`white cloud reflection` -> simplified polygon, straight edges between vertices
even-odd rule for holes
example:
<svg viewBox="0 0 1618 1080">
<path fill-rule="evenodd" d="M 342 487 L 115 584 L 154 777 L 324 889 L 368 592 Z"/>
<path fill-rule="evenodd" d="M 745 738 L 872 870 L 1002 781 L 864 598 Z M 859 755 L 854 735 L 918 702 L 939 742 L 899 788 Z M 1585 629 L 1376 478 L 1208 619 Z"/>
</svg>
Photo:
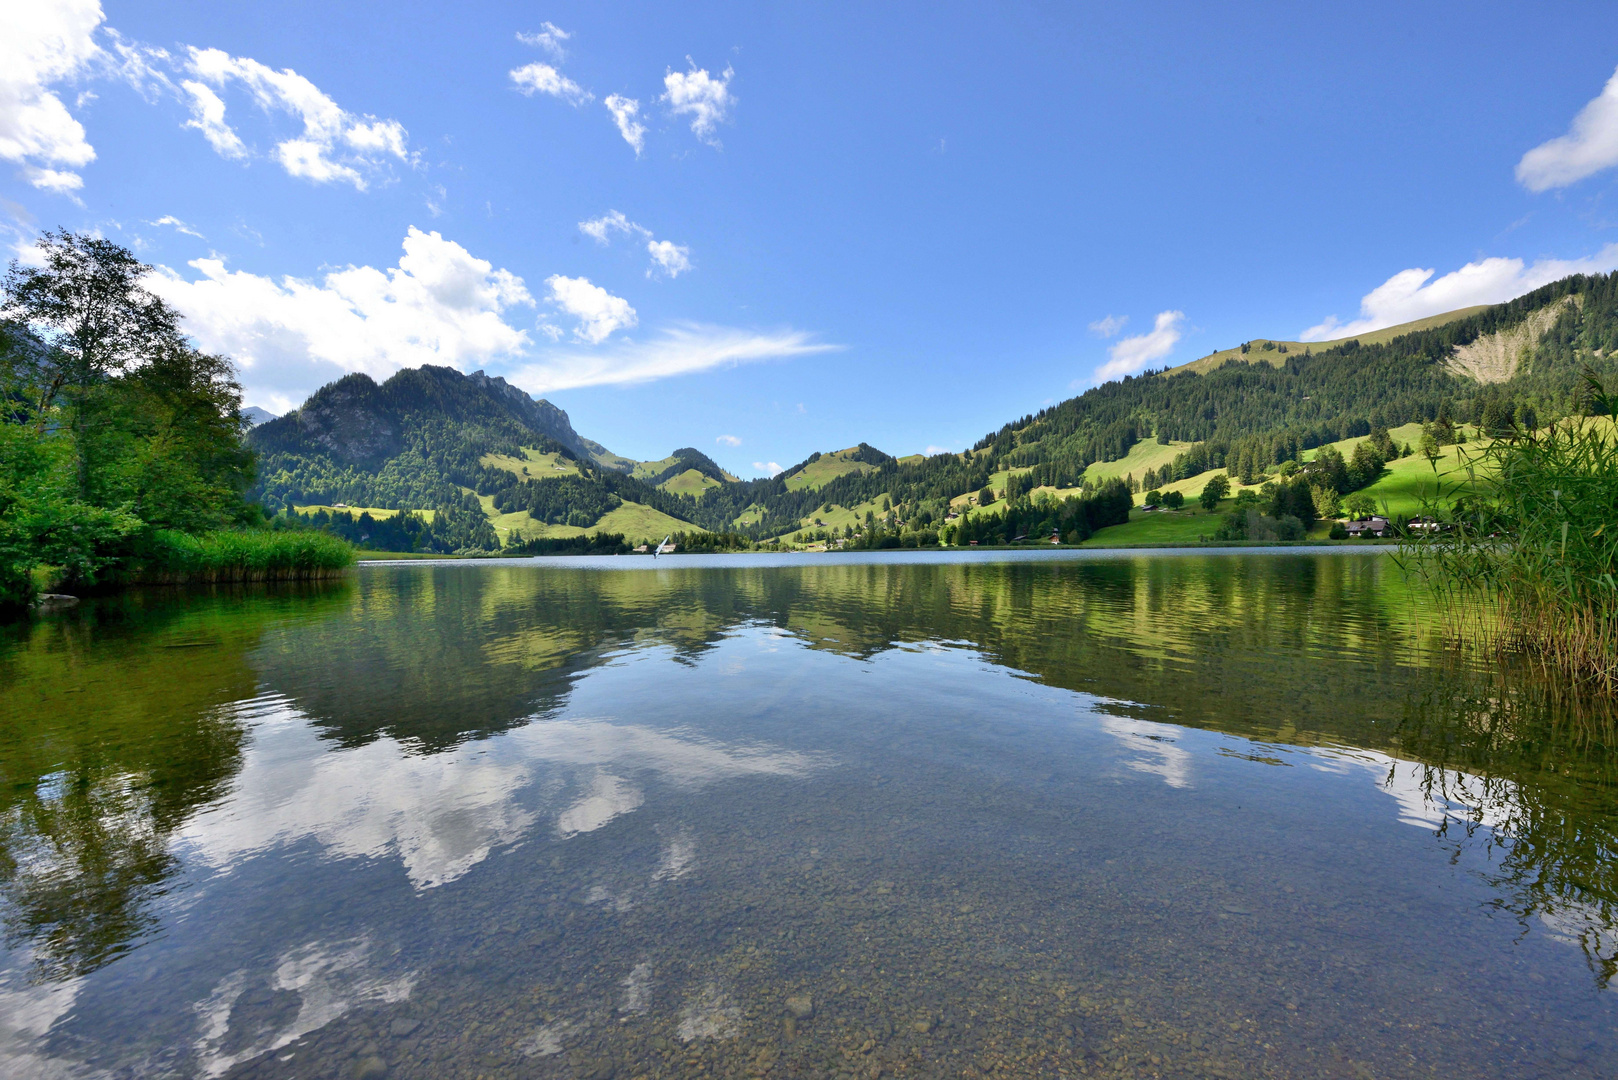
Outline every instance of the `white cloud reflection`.
<svg viewBox="0 0 1618 1080">
<path fill-rule="evenodd" d="M 545 820 L 562 839 L 598 829 L 643 805 L 646 779 L 690 788 L 745 775 L 803 776 L 819 766 L 817 757 L 769 746 L 724 744 L 688 731 L 659 729 L 600 718 L 540 719 L 502 735 L 433 754 L 416 753 L 392 738 L 380 738 L 364 746 L 338 749 L 324 743 L 297 710 L 281 704 L 255 728 L 254 741 L 232 793 L 218 810 L 191 820 L 180 839 L 206 863 L 222 867 L 275 847 L 313 838 L 336 857 L 399 857 L 414 888 L 430 888 L 455 880 L 498 848 L 513 844 Z M 671 876 L 676 876 L 681 854 L 666 854 Z"/>
</svg>

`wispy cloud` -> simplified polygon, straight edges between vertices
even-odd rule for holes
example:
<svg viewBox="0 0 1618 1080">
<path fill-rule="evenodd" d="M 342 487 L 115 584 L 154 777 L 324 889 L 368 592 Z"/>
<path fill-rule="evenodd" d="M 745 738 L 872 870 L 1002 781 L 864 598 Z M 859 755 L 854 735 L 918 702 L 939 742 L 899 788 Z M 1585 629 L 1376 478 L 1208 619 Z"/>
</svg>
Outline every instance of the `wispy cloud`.
<svg viewBox="0 0 1618 1080">
<path fill-rule="evenodd" d="M 742 444 L 742 440 L 739 436 L 725 434 L 727 435 L 716 436 L 715 443 L 731 447 L 738 447 Z"/>
<path fill-rule="evenodd" d="M 1346 338 L 1470 306 L 1505 302 L 1540 286 L 1576 273 L 1604 273 L 1618 268 L 1618 242 L 1587 258 L 1574 260 L 1542 259 L 1527 266 L 1521 258 L 1493 257 L 1474 262 L 1435 279 L 1433 269 L 1409 268 L 1394 275 L 1361 298 L 1359 319 L 1343 322 L 1333 315 L 1299 334 L 1302 341 L 1320 341 Z"/>
<path fill-rule="evenodd" d="M 928 457 L 942 454 L 955 452 L 949 447 L 929 444 L 924 450 L 924 454 Z"/>
<path fill-rule="evenodd" d="M 289 175 L 318 183 L 343 182 L 365 191 L 369 176 L 390 160 L 410 162 L 406 131 L 399 121 L 349 113 L 307 79 L 289 68 L 277 71 L 251 58 L 232 56 L 220 49 L 189 49 L 189 70 L 197 78 L 182 84 L 191 100 L 192 120 L 185 125 L 200 130 L 219 154 L 233 159 L 247 156 L 245 145 L 225 118 L 225 102 L 217 92 L 233 82 L 243 85 L 264 112 L 289 112 L 302 121 L 303 132 L 276 144 L 275 157 Z"/>
<path fill-rule="evenodd" d="M 516 36 L 520 42 L 541 48 L 559 62 L 567 57 L 563 43 L 571 39 L 572 34 L 557 27 L 549 21 L 541 23 L 541 30 L 530 33 L 518 32 Z"/>
<path fill-rule="evenodd" d="M 668 71 L 665 77 L 665 92 L 661 98 L 675 115 L 689 116 L 691 129 L 700 140 L 717 148 L 721 145 L 715 134 L 718 125 L 727 121 L 736 99 L 728 88 L 734 72 L 729 66 L 716 79 L 705 69 L 698 69 L 689 56 L 690 71 L 684 72 Z"/>
<path fill-rule="evenodd" d="M 1181 327 L 1185 317 L 1182 311 L 1170 310 L 1156 315 L 1153 329 L 1149 332 L 1121 339 L 1109 349 L 1109 360 L 1095 371 L 1095 381 L 1104 382 L 1137 372 L 1169 354 L 1182 336 Z"/>
<path fill-rule="evenodd" d="M 1614 72 L 1598 96 L 1590 101 L 1574 118 L 1567 133 L 1539 145 L 1525 153 L 1516 168 L 1516 179 L 1530 190 L 1537 192 L 1570 185 L 1593 174 L 1618 164 L 1618 71 Z"/>
<path fill-rule="evenodd" d="M 767 462 L 760 462 L 756 461 L 752 463 L 755 470 L 763 472 L 772 477 L 778 475 L 783 471 L 783 467 L 779 464 L 773 461 Z"/>
<path fill-rule="evenodd" d="M 793 358 L 837 349 L 841 346 L 817 342 L 806 332 L 791 330 L 761 332 L 695 323 L 682 323 L 663 329 L 656 338 L 644 341 L 622 341 L 612 346 L 587 350 L 558 350 L 542 354 L 510 376 L 513 381 L 536 394 L 586 386 L 635 383 L 754 362 Z"/>
<path fill-rule="evenodd" d="M 1102 319 L 1089 323 L 1088 327 L 1091 332 L 1103 338 L 1110 338 L 1119 333 L 1128 322 L 1128 316 L 1114 316 L 1110 314 Z"/>
<path fill-rule="evenodd" d="M 638 234 L 649 238 L 653 234 L 647 229 L 632 221 L 619 210 L 610 210 L 600 217 L 577 223 L 579 230 L 603 245 L 609 244 L 612 234 Z"/>
<path fill-rule="evenodd" d="M 539 93 L 557 97 L 576 107 L 594 100 L 594 95 L 550 65 L 540 62 L 534 62 L 509 71 L 509 76 L 518 90 L 528 96 Z"/>
<path fill-rule="evenodd" d="M 601 217 L 577 223 L 580 231 L 603 245 L 608 245 L 614 235 L 633 235 L 644 239 L 646 250 L 653 264 L 645 273 L 648 278 L 663 276 L 672 279 L 692 269 L 689 247 L 655 239 L 651 230 L 631 220 L 619 210 L 610 210 Z"/>
<path fill-rule="evenodd" d="M 604 99 L 604 104 L 611 114 L 622 137 L 634 150 L 637 157 L 643 152 L 646 126 L 638 120 L 641 103 L 636 99 L 617 94 L 613 94 Z"/>
<path fill-rule="evenodd" d="M 192 236 L 201 239 L 206 239 L 203 235 L 176 217 L 170 215 L 166 215 L 148 223 L 154 226 L 163 226 L 170 227 L 183 234 Z"/>
</svg>

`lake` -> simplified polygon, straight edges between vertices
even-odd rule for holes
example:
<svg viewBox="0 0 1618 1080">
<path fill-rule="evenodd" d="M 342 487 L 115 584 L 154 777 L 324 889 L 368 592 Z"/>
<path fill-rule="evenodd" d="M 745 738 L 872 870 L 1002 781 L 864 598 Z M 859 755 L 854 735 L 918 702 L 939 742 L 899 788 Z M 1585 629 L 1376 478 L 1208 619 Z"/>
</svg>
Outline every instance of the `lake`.
<svg viewBox="0 0 1618 1080">
<path fill-rule="evenodd" d="M 316 587 L 133 592 L 0 632 L 0 1073 L 8 1077 L 964 1077 L 1603 1077 L 1617 1074 L 1618 791 L 1604 714 L 1454 652 L 1386 553 L 1287 551 L 564 559 L 363 566 L 353 579 Z"/>
</svg>

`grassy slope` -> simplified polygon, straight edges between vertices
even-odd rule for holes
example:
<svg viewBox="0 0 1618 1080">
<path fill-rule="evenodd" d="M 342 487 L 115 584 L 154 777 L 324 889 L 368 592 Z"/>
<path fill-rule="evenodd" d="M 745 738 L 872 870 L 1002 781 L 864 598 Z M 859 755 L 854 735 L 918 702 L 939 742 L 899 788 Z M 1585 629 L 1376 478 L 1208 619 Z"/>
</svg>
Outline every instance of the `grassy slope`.
<svg viewBox="0 0 1618 1080">
<path fill-rule="evenodd" d="M 807 465 L 786 477 L 785 483 L 788 490 L 795 491 L 806 489 L 817 490 L 835 478 L 853 472 L 866 472 L 875 471 L 876 467 L 864 462 L 852 460 L 851 455 L 859 449 L 855 447 L 824 454 L 818 460 Z"/>
<path fill-rule="evenodd" d="M 515 458 L 508 455 L 487 454 L 480 458 L 480 463 L 486 467 L 503 469 L 521 477 L 536 479 L 569 475 L 576 476 L 581 474 L 573 463 L 555 453 L 543 453 L 530 448 L 524 448 L 524 458 Z"/>
<path fill-rule="evenodd" d="M 1191 371 L 1201 374 L 1216 369 L 1230 359 L 1245 360 L 1250 363 L 1267 362 L 1279 368 L 1290 355 L 1310 350 L 1324 350 L 1351 340 L 1357 340 L 1364 344 L 1375 344 L 1385 342 L 1406 334 L 1448 323 L 1486 309 L 1487 304 L 1457 310 L 1347 338 L 1308 343 L 1275 339 L 1252 339 L 1248 354 L 1242 354 L 1239 347 L 1221 350 L 1170 370 L 1167 374 Z M 1278 350 L 1266 351 L 1261 348 L 1267 343 L 1286 346 L 1290 352 L 1283 354 Z"/>
<path fill-rule="evenodd" d="M 535 521 L 526 511 L 508 514 L 492 514 L 486 501 L 485 512 L 490 514 L 490 520 L 503 543 L 514 529 L 526 539 L 567 537 L 601 533 L 623 533 L 631 543 L 660 540 L 669 533 L 694 531 L 698 527 L 639 503 L 625 501 L 616 509 L 603 516 L 596 524 L 588 527 L 549 525 Z"/>
<path fill-rule="evenodd" d="M 678 495 L 689 495 L 698 497 L 707 490 L 722 486 L 720 482 L 692 468 L 670 478 L 657 486 L 662 490 Z"/>
</svg>

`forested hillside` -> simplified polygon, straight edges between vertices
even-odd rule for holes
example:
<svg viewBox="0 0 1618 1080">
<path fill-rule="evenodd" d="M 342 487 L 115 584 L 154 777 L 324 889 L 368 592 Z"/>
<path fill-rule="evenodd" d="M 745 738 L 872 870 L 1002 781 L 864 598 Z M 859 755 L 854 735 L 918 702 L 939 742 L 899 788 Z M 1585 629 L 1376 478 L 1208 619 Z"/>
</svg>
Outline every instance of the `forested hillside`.
<svg viewBox="0 0 1618 1080">
<path fill-rule="evenodd" d="M 1162 464 L 1141 480 L 1164 486 L 1222 468 L 1247 482 L 1330 443 L 1415 423 L 1499 425 L 1565 414 L 1577 406 L 1581 369 L 1612 370 L 1618 342 L 1618 276 L 1572 276 L 1505 304 L 1427 321 L 1399 337 L 1276 350 L 1261 364 L 1235 350 L 1219 367 L 1168 369 L 1108 383 L 989 433 L 968 451 L 900 461 L 868 444 L 808 458 L 773 478 L 739 481 L 692 447 L 657 462 L 632 462 L 575 433 L 564 412 L 496 379 L 431 367 L 401 372 L 380 386 L 359 374 L 324 387 L 303 408 L 255 429 L 248 438 L 260 455 L 258 495 L 271 507 L 343 503 L 467 515 L 458 536 L 483 515 L 528 538 L 592 529 L 626 502 L 714 532 L 738 532 L 755 539 L 787 536 L 828 517 L 843 521 L 843 537 L 882 527 L 918 533 L 941 527 L 953 503 L 1027 499 L 1039 489 L 1091 492 L 1099 478 L 1085 475 L 1092 465 L 1124 459 L 1136 444 L 1150 439 L 1163 446 Z"/>
</svg>

